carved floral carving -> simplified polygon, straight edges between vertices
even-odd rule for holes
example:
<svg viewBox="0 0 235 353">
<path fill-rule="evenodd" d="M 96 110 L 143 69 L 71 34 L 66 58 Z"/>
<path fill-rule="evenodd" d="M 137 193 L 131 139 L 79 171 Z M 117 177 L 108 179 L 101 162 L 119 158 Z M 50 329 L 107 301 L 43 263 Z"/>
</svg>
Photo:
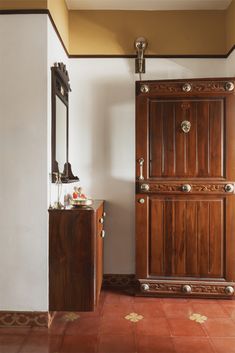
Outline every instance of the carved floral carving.
<svg viewBox="0 0 235 353">
<path fill-rule="evenodd" d="M 199 92 L 203 93 L 204 92 L 217 92 L 215 93 L 222 92 L 228 92 L 226 89 L 226 82 L 228 81 L 207 81 L 209 82 L 203 81 L 189 81 L 191 88 L 190 93 L 195 92 Z M 187 81 L 183 82 L 178 82 L 160 83 L 150 84 L 151 89 L 151 93 L 155 92 L 168 93 L 177 93 L 181 92 L 182 93 L 184 92 L 182 88 L 186 82 Z M 189 92 L 185 92 L 186 95 Z"/>
<path fill-rule="evenodd" d="M 225 290 L 226 286 L 225 284 L 223 285 L 217 284 L 219 285 L 213 284 L 210 285 L 208 284 L 203 285 L 199 284 L 192 284 L 190 283 L 192 290 L 191 294 L 198 294 L 198 295 L 202 294 L 206 294 L 211 295 L 209 294 L 221 295 L 226 296 Z M 182 289 L 183 284 L 181 283 L 153 283 L 146 281 L 146 282 L 149 286 L 149 291 L 159 293 L 166 293 L 166 292 L 170 293 L 174 293 L 183 294 Z"/>
<path fill-rule="evenodd" d="M 226 183 L 222 184 L 190 184 L 191 188 L 191 192 L 220 192 L 225 193 L 225 187 Z M 160 183 L 156 184 L 149 184 L 150 188 L 149 188 L 148 192 L 182 192 L 182 184 L 167 184 Z"/>
</svg>

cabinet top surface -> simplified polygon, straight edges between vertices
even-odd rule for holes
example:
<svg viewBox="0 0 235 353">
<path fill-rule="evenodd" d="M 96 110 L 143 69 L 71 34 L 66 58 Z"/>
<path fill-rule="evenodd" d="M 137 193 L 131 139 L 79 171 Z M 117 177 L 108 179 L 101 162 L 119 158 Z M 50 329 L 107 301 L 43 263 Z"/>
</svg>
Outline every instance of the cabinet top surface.
<svg viewBox="0 0 235 353">
<path fill-rule="evenodd" d="M 85 211 L 96 211 L 100 206 L 104 204 L 104 200 L 93 200 L 93 204 L 91 206 L 87 206 L 71 207 L 63 209 L 50 209 L 47 211 L 52 212 L 75 212 L 80 211 L 78 212 Z"/>
</svg>

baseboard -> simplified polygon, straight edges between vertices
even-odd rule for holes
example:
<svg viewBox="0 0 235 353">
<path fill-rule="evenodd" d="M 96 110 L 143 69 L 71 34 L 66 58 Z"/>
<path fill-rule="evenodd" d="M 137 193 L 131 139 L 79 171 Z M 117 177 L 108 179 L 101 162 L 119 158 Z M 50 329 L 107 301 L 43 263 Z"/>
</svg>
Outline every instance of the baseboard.
<svg viewBox="0 0 235 353">
<path fill-rule="evenodd" d="M 105 288 L 113 287 L 117 288 L 121 288 L 136 287 L 138 283 L 135 277 L 135 274 L 104 274 L 103 277 L 103 282 L 102 287 Z"/>
<path fill-rule="evenodd" d="M 32 312 L 28 311 L 24 312 L 14 311 L 0 311 L 0 327 L 49 327 L 53 318 L 53 314 L 52 314 L 48 312 Z"/>
<path fill-rule="evenodd" d="M 18 311 L 0 311 L 0 327 L 45 327 L 49 328 L 56 312 L 48 312 Z M 118 288 L 122 289 L 129 288 L 134 288 L 137 286 L 137 282 L 135 278 L 135 274 L 104 274 L 103 279 L 102 288 Z"/>
</svg>

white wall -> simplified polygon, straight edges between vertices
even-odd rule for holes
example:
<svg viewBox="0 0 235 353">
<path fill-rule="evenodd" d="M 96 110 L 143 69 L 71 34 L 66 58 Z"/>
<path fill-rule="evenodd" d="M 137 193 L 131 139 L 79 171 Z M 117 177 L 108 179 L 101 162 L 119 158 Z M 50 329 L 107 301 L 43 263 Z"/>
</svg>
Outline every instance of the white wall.
<svg viewBox="0 0 235 353">
<path fill-rule="evenodd" d="M 235 50 L 233 50 L 233 51 L 230 55 L 226 60 L 226 76 L 233 77 L 235 77 Z"/>
<path fill-rule="evenodd" d="M 104 261 L 104 273 L 135 273 L 135 228 L 134 211 L 135 203 L 134 199 L 135 193 L 135 80 L 138 80 L 138 76 L 134 74 L 134 60 L 128 59 L 70 59 L 69 71 L 71 76 L 70 115 L 70 156 L 74 171 L 78 173 L 84 190 L 94 198 L 106 199 L 107 220 L 105 226 L 107 233 L 105 240 Z M 220 59 L 147 59 L 146 64 L 147 75 L 143 75 L 143 79 L 159 79 L 226 76 L 226 60 Z"/>
<path fill-rule="evenodd" d="M 0 17 L 0 138 L 0 202 L 1 206 L 0 219 L 0 310 L 47 310 L 47 170 L 47 60 L 46 56 L 47 36 L 46 16 L 30 15 L 5 15 Z"/>
<path fill-rule="evenodd" d="M 68 66 L 69 60 L 61 44 L 48 16 L 47 16 L 47 117 L 48 115 L 47 123 L 48 131 L 47 140 L 48 162 L 47 160 L 48 172 L 48 185 L 49 183 L 49 173 L 51 173 L 51 68 L 54 64 L 59 62 L 63 62 L 69 70 Z M 53 202 L 56 201 L 57 194 L 57 190 L 54 184 L 48 187 L 48 207 L 50 203 L 53 205 Z M 63 200 L 61 196 L 61 203 Z"/>
</svg>

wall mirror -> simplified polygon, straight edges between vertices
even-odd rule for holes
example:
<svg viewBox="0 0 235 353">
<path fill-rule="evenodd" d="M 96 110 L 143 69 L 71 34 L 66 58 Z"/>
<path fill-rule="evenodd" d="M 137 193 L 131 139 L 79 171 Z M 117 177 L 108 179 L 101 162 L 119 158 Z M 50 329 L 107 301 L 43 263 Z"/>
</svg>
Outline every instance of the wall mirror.
<svg viewBox="0 0 235 353">
<path fill-rule="evenodd" d="M 51 165 L 52 173 L 52 181 L 55 182 L 56 178 L 56 173 L 60 173 L 62 183 L 67 183 L 77 181 L 79 180 L 78 177 L 74 176 L 72 172 L 71 164 L 69 162 L 69 93 L 71 90 L 69 82 L 69 76 L 66 67 L 63 63 L 57 63 L 51 68 L 52 78 L 52 147 L 52 167 Z"/>
</svg>

